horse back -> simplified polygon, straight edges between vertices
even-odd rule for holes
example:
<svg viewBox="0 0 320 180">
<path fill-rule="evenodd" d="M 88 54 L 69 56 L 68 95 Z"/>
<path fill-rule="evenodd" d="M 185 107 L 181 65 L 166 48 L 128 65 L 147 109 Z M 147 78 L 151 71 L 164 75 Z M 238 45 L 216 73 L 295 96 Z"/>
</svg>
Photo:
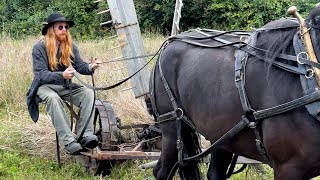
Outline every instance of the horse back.
<svg viewBox="0 0 320 180">
<path fill-rule="evenodd" d="M 242 113 L 243 113 L 237 89 L 234 82 L 234 67 L 235 59 L 234 55 L 236 48 L 231 46 L 220 48 L 207 48 L 195 46 L 190 44 L 178 41 L 173 41 L 168 44 L 161 54 L 159 63 L 162 69 L 163 74 L 167 81 L 179 105 L 187 116 L 191 119 L 201 132 L 205 136 L 209 139 L 215 139 L 221 136 L 228 130 L 234 126 L 241 118 Z M 157 64 L 156 69 L 155 86 L 156 105 L 160 114 L 172 111 L 172 107 L 167 104 L 171 104 L 159 74 L 159 67 Z M 238 41 L 240 37 L 235 35 L 221 37 L 231 42 Z M 203 40 L 198 42 L 210 45 L 219 45 L 222 43 L 212 40 Z M 224 119 L 232 119 L 231 123 L 226 125 Z M 208 127 L 212 128 L 215 133 L 208 133 Z"/>
</svg>

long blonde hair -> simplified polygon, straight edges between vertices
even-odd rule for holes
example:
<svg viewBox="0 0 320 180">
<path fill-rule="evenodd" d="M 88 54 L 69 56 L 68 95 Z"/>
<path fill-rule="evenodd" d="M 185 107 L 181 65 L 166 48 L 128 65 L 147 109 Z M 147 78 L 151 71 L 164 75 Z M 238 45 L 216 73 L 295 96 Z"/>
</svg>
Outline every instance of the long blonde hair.
<svg viewBox="0 0 320 180">
<path fill-rule="evenodd" d="M 53 26 L 52 26 L 48 28 L 47 33 L 45 37 L 45 42 L 47 53 L 47 54 L 49 61 L 49 69 L 52 71 L 56 70 L 57 66 L 58 63 L 67 67 L 69 67 L 70 66 L 72 62 L 71 57 L 74 57 L 72 50 L 72 40 L 71 35 L 69 31 L 66 32 L 66 40 L 61 42 L 60 41 L 61 56 L 59 60 L 57 62 L 56 55 L 57 51 L 56 46 L 56 36 L 53 29 Z"/>
</svg>

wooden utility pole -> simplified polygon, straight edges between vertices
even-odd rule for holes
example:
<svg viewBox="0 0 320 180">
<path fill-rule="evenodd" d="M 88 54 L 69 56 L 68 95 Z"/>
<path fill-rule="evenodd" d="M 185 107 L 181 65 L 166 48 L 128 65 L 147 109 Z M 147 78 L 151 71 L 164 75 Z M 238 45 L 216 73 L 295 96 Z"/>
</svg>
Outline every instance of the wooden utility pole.
<svg viewBox="0 0 320 180">
<path fill-rule="evenodd" d="M 118 39 L 122 52 L 124 58 L 136 57 L 137 56 L 142 56 L 146 54 L 144 49 L 139 26 L 134 5 L 133 0 L 107 0 L 109 8 L 112 18 L 112 22 L 117 32 Z M 150 72 L 148 68 L 144 68 L 137 74 L 131 79 L 132 89 L 134 93 L 136 98 L 147 95 L 149 92 L 149 82 Z M 147 63 L 147 58 L 137 58 L 137 59 L 126 61 L 127 66 L 129 75 L 133 74 L 137 71 Z"/>
<path fill-rule="evenodd" d="M 176 0 L 174 15 L 172 27 L 171 36 L 173 36 L 179 33 L 179 24 L 181 16 L 181 10 L 183 5 L 182 0 Z"/>
</svg>

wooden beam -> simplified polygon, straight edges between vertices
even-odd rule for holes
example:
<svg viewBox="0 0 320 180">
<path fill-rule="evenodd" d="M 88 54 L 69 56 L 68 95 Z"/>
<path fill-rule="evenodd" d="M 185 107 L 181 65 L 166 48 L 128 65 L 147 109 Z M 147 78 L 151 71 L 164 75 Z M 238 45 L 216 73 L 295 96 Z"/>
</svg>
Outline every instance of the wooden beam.
<svg viewBox="0 0 320 180">
<path fill-rule="evenodd" d="M 119 44 L 123 45 L 121 48 L 124 59 L 125 58 L 140 56 L 146 55 L 144 48 L 138 21 L 134 5 L 133 0 L 107 0 L 113 22 L 117 32 Z M 133 90 L 136 98 L 146 96 L 149 92 L 149 82 L 150 72 L 148 68 L 144 68 L 131 79 L 131 86 L 134 87 Z M 147 63 L 147 57 L 137 58 L 126 62 L 128 70 L 128 74 L 131 75 L 138 71 L 142 67 Z"/>
</svg>

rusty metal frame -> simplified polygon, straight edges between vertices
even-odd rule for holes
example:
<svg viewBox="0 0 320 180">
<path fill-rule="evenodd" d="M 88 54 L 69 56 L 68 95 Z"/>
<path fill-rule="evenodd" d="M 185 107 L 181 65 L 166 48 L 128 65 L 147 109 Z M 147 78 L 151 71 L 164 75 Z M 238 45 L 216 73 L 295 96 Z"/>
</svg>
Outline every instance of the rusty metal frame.
<svg viewBox="0 0 320 180">
<path fill-rule="evenodd" d="M 95 120 L 96 122 L 97 118 L 98 118 L 101 130 L 101 134 L 102 138 L 101 147 L 102 150 L 116 150 L 118 149 L 117 145 L 119 141 L 120 133 L 120 129 L 119 131 L 117 119 L 110 103 L 109 102 L 97 99 L 95 102 L 96 113 Z"/>
<path fill-rule="evenodd" d="M 102 151 L 98 150 L 95 152 L 91 153 L 87 152 L 83 152 L 82 154 L 90 157 L 93 159 L 100 160 L 158 160 L 160 156 L 161 152 L 152 152 L 134 151 Z"/>
</svg>

